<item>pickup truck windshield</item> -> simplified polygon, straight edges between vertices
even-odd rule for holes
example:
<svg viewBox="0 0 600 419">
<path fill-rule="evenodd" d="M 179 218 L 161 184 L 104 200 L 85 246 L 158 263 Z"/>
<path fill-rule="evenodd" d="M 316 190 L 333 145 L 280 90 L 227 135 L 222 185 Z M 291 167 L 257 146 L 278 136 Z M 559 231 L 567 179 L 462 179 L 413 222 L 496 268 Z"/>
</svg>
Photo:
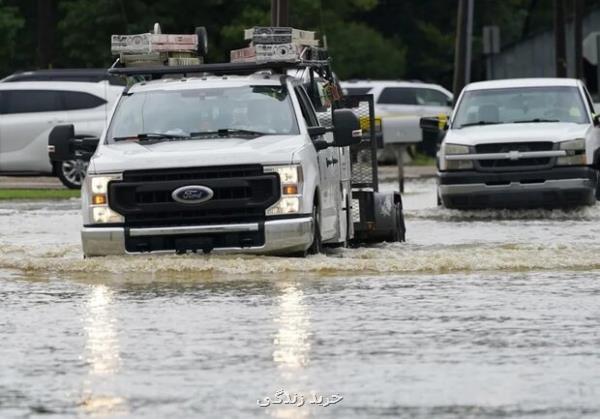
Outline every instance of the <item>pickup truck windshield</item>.
<svg viewBox="0 0 600 419">
<path fill-rule="evenodd" d="M 288 92 L 284 86 L 243 86 L 178 90 L 161 90 L 131 93 L 121 99 L 108 131 L 108 142 L 120 141 L 128 139 L 142 141 L 174 141 L 191 139 L 226 138 L 233 136 L 252 139 L 263 135 L 282 135 L 297 134 L 299 131 Z"/>
<path fill-rule="evenodd" d="M 457 129 L 470 126 L 518 123 L 565 122 L 580 124 L 589 123 L 589 119 L 580 93 L 577 87 L 559 86 L 544 86 L 540 87 L 513 88 L 467 91 L 463 96 L 454 117 L 453 128 Z"/>
</svg>

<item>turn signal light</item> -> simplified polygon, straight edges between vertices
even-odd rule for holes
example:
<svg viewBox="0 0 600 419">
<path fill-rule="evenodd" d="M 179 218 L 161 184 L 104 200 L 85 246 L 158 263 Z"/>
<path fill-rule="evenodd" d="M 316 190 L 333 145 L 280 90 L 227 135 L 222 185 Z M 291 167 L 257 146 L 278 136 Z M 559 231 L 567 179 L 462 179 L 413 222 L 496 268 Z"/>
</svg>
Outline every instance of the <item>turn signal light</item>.
<svg viewBox="0 0 600 419">
<path fill-rule="evenodd" d="M 103 205 L 107 204 L 107 199 L 105 194 L 94 194 L 92 197 L 92 204 L 95 205 Z"/>
<path fill-rule="evenodd" d="M 298 189 L 297 185 L 284 185 L 283 188 L 283 194 L 288 195 L 294 195 L 298 194 Z"/>
</svg>

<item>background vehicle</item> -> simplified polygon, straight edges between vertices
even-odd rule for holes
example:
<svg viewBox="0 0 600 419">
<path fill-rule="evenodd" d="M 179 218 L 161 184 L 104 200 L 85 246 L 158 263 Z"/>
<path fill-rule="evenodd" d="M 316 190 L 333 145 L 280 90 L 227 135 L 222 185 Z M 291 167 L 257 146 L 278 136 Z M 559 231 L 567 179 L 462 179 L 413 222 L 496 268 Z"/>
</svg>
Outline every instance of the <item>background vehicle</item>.
<svg viewBox="0 0 600 419">
<path fill-rule="evenodd" d="M 123 89 L 123 85 L 116 84 L 116 78 L 110 78 L 106 71 L 53 71 L 20 73 L 5 79 L 0 84 L 0 172 L 4 175 L 56 175 L 68 188 L 79 188 L 87 167 L 87 161 L 78 159 L 59 162 L 51 161 L 48 156 L 48 135 L 54 126 L 67 123 L 74 124 L 76 134 L 79 138 L 98 137 L 104 128 L 111 108 Z M 71 81 L 91 78 L 98 81 Z M 54 81 L 55 77 L 63 81 Z"/>
<path fill-rule="evenodd" d="M 347 94 L 370 94 L 374 95 L 376 117 L 382 118 L 383 132 L 383 138 L 385 145 L 396 143 L 417 143 L 422 141 L 422 135 L 419 125 L 419 121 L 421 117 L 430 115 L 447 114 L 451 112 L 453 99 L 453 94 L 441 86 L 427 83 L 402 81 L 364 81 L 358 80 L 354 81 L 341 82 L 342 87 Z"/>
<path fill-rule="evenodd" d="M 573 79 L 515 79 L 473 83 L 464 88 L 454 113 L 445 127 L 445 136 L 438 156 L 439 174 L 439 197 L 444 206 L 451 208 L 510 207 L 568 207 L 594 204 L 598 181 L 598 171 L 600 160 L 600 120 L 593 112 L 593 105 L 587 90 L 581 81 Z M 439 117 L 422 119 L 422 126 L 426 129 L 438 130 L 440 125 Z"/>
</svg>

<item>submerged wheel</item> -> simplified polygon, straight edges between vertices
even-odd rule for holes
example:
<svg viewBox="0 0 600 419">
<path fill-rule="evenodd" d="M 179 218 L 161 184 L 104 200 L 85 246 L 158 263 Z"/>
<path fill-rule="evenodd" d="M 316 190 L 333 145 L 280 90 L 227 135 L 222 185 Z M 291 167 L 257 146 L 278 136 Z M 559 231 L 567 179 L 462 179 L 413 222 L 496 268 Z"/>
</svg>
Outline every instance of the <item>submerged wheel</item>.
<svg viewBox="0 0 600 419">
<path fill-rule="evenodd" d="M 313 220 L 313 242 L 308 249 L 306 253 L 312 255 L 322 253 L 323 248 L 322 247 L 321 235 L 320 230 L 320 225 L 321 217 L 319 209 L 316 204 L 313 208 L 313 214 L 312 212 Z"/>
<path fill-rule="evenodd" d="M 406 240 L 406 229 L 403 211 L 402 205 L 397 205 L 396 209 L 397 211 L 397 242 L 405 242 Z"/>
<path fill-rule="evenodd" d="M 56 163 L 56 173 L 61 182 L 69 189 L 80 189 L 86 174 L 89 162 L 81 159 L 74 160 L 69 160 Z"/>
</svg>

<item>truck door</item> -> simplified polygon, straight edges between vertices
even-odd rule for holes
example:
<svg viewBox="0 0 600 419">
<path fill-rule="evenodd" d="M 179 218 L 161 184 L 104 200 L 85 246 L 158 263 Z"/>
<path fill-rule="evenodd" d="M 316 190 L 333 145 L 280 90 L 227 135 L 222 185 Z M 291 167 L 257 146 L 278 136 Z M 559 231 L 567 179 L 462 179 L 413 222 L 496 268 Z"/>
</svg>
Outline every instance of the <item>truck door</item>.
<svg viewBox="0 0 600 419">
<path fill-rule="evenodd" d="M 334 147 L 330 147 L 317 153 L 320 176 L 320 194 L 322 239 L 326 240 L 330 239 L 336 234 L 337 228 L 338 217 L 336 197 L 334 186 L 336 176 L 337 166 L 339 159 L 334 158 L 333 151 Z M 307 127 L 318 126 L 319 124 L 316 114 L 307 94 L 301 85 L 295 88 L 297 94 L 305 121 Z M 323 136 L 326 141 L 333 143 L 333 138 L 330 132 Z"/>
<path fill-rule="evenodd" d="M 592 127 L 590 144 L 586 144 L 586 148 L 591 147 L 592 158 L 596 158 L 596 150 L 600 150 L 600 129 L 593 121 L 594 116 L 597 112 L 596 113 L 595 107 L 588 90 L 585 86 L 582 86 L 584 99 L 589 109 L 589 115 L 592 121 L 591 123 Z"/>
<path fill-rule="evenodd" d="M 60 92 L 48 90 L 2 90 L 2 115 L 0 119 L 0 172 L 37 172 L 50 173 L 52 169 L 48 155 L 48 135 L 52 128 L 66 120 L 66 113 L 63 108 Z"/>
</svg>

